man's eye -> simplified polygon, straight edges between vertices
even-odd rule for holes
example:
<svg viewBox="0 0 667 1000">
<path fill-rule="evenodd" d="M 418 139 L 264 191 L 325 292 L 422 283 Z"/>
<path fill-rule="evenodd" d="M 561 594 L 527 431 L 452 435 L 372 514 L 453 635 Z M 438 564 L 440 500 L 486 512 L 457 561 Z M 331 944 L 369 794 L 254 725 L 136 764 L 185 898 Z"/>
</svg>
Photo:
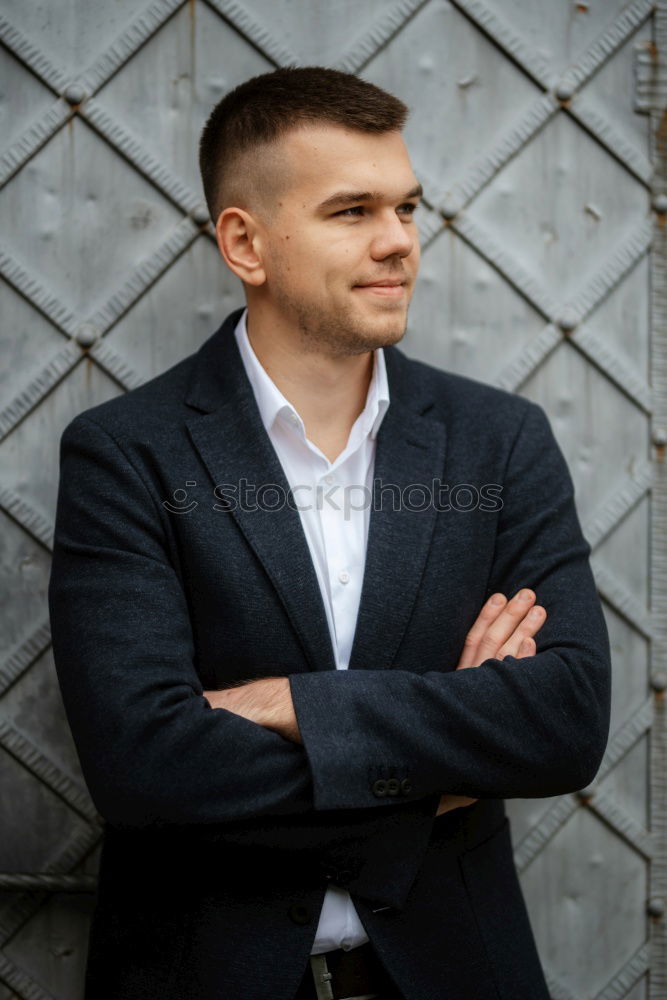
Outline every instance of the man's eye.
<svg viewBox="0 0 667 1000">
<path fill-rule="evenodd" d="M 345 217 L 361 217 L 365 211 L 364 206 L 353 206 L 334 213 L 334 216 Z M 404 203 L 397 208 L 397 214 L 411 217 L 414 213 L 417 207 L 416 203 Z"/>
</svg>

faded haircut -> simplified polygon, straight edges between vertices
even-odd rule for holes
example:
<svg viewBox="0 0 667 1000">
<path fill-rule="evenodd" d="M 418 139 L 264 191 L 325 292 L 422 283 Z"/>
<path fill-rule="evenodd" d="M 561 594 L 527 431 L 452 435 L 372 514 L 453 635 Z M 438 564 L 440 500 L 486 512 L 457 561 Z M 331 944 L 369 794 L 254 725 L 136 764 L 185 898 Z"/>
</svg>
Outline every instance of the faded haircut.
<svg viewBox="0 0 667 1000">
<path fill-rule="evenodd" d="M 221 211 L 240 198 L 248 203 L 259 194 L 258 186 L 270 186 L 273 178 L 268 155 L 278 139 L 291 129 L 309 125 L 335 125 L 368 133 L 382 133 L 401 130 L 408 116 L 408 108 L 402 101 L 373 84 L 354 75 L 328 68 L 314 66 L 281 68 L 249 79 L 224 96 L 212 110 L 202 131 L 199 144 L 199 164 L 205 198 L 211 219 L 215 225 Z M 263 169 L 254 169 L 263 153 L 268 157 Z"/>
</svg>

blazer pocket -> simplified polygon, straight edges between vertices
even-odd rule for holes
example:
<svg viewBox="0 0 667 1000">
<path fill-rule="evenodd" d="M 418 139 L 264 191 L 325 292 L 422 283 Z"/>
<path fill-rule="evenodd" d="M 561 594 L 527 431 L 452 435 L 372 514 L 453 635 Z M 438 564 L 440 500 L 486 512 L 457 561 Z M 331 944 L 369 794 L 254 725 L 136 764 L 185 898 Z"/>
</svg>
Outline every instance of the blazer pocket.
<svg viewBox="0 0 667 1000">
<path fill-rule="evenodd" d="M 533 1000 L 549 1000 L 549 993 L 542 969 L 525 902 L 514 863 L 509 820 L 506 816 L 501 826 L 488 838 L 459 856 L 459 865 L 499 996 L 503 1000 L 514 1000 L 518 997 L 529 997 Z"/>
</svg>

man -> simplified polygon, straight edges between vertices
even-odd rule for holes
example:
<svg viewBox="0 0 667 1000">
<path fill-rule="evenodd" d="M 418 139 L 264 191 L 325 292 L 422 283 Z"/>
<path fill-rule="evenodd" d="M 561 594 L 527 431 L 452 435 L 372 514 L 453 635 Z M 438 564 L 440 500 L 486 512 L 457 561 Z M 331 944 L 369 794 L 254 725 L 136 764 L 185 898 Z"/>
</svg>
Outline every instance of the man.
<svg viewBox="0 0 667 1000">
<path fill-rule="evenodd" d="M 609 642 L 574 504 L 572 480 L 541 407 L 509 393 L 408 360 L 399 349 L 420 258 L 414 214 L 421 192 L 400 133 L 408 110 L 396 98 L 353 76 L 319 68 L 282 69 L 246 82 L 222 100 L 208 119 L 199 148 L 203 183 L 222 258 L 243 283 L 248 309 L 235 311 L 197 352 L 141 388 L 78 415 L 64 431 L 53 567 L 49 591 L 55 662 L 85 779 L 106 825 L 87 967 L 87 997 L 271 1000 L 358 997 L 466 1000 L 548 997 L 514 863 L 503 798 L 559 795 L 589 784 L 598 769 L 609 733 Z"/>
</svg>

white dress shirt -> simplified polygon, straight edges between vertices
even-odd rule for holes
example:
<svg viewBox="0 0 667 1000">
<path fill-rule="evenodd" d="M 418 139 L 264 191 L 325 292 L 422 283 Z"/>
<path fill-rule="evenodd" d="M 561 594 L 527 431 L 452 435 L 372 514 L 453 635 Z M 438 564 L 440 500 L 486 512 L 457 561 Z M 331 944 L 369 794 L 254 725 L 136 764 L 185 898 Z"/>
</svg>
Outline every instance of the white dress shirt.
<svg viewBox="0 0 667 1000">
<path fill-rule="evenodd" d="M 347 669 L 354 635 L 364 572 L 375 456 L 375 437 L 390 402 L 383 349 L 375 349 L 373 371 L 364 408 L 353 424 L 345 447 L 333 463 L 306 437 L 302 418 L 279 390 L 260 363 L 251 346 L 247 334 L 245 309 L 237 324 L 235 335 L 243 363 L 255 396 L 263 423 L 280 461 L 297 506 L 317 577 L 327 618 L 337 670 Z M 348 950 L 369 941 L 348 891 L 331 883 L 327 889 L 311 954 L 317 954 L 338 948 Z"/>
</svg>

